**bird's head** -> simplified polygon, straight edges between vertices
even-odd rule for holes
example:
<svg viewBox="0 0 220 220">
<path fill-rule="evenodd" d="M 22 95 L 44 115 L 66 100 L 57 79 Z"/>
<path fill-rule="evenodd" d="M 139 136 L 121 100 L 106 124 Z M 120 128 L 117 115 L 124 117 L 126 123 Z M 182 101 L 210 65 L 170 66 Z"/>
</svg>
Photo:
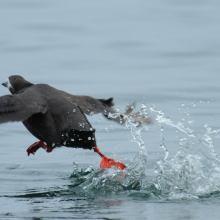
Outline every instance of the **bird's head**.
<svg viewBox="0 0 220 220">
<path fill-rule="evenodd" d="M 20 90 L 30 86 L 33 85 L 33 84 L 25 80 L 22 76 L 17 75 L 13 75 L 9 77 L 7 82 L 2 83 L 3 86 L 7 87 L 12 94 L 14 94 L 20 91 Z"/>
</svg>

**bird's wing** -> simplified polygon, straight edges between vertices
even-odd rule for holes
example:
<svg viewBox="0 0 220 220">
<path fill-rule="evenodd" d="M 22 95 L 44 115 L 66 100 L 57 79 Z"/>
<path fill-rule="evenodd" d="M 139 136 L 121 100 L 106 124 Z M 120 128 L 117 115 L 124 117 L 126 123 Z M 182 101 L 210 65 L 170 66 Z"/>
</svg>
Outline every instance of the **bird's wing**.
<svg viewBox="0 0 220 220">
<path fill-rule="evenodd" d="M 113 99 L 114 98 L 104 99 L 96 99 L 89 96 L 71 96 L 72 100 L 74 100 L 83 112 L 84 113 L 88 115 L 91 115 L 99 113 L 103 113 L 104 114 L 112 111 L 116 111 L 111 107 L 114 106 Z"/>
<path fill-rule="evenodd" d="M 23 121 L 27 119 L 34 114 L 39 113 L 46 113 L 47 109 L 47 104 L 45 100 L 41 98 L 40 94 L 39 93 L 35 91 L 35 92 L 30 89 L 29 89 L 19 94 L 8 95 L 2 96 L 0 98 L 0 123 L 2 123 L 12 121 Z"/>
<path fill-rule="evenodd" d="M 63 97 L 68 97 L 69 100 L 73 103 L 77 104 L 77 106 L 79 106 L 82 112 L 88 115 L 90 115 L 95 114 L 108 112 L 115 111 L 112 107 L 113 105 L 114 107 L 113 98 L 105 99 L 96 99 L 92 97 L 88 96 L 73 95 L 60 90 L 61 93 L 62 91 Z"/>
<path fill-rule="evenodd" d="M 107 118 L 112 120 L 118 123 L 123 124 L 125 123 L 127 119 L 125 118 L 129 117 L 133 122 L 138 122 L 140 126 L 142 123 L 147 124 L 151 124 L 152 122 L 151 118 L 145 116 L 141 114 L 141 110 L 135 113 L 132 112 L 134 108 L 135 104 L 134 102 L 132 105 L 127 106 L 127 107 L 126 111 L 122 114 L 117 113 L 117 111 L 111 106 L 114 106 L 113 99 L 114 98 L 104 99 L 97 99 L 87 96 L 86 96 L 69 95 L 69 99 L 73 102 L 77 104 L 80 108 L 82 112 L 88 115 L 91 115 L 99 113 L 103 113 Z M 110 117 L 108 113 L 117 114 L 113 117 Z"/>
</svg>

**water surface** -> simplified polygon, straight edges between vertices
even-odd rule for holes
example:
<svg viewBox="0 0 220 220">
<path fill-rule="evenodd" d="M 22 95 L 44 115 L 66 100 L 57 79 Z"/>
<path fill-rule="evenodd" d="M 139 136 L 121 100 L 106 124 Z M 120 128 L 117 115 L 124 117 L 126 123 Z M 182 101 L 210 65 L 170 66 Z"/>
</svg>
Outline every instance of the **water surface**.
<svg viewBox="0 0 220 220">
<path fill-rule="evenodd" d="M 97 115 L 89 118 L 96 132 L 99 147 L 107 156 L 121 159 L 129 167 L 124 172 L 113 169 L 103 170 L 99 169 L 100 157 L 91 151 L 77 149 L 59 148 L 49 155 L 41 149 L 33 156 L 27 157 L 26 149 L 37 140 L 19 123 L 9 123 L 0 125 L 0 219 L 7 219 L 173 219 L 219 219 L 220 188 L 219 181 L 220 176 L 219 143 L 220 89 L 219 42 L 220 26 L 219 1 L 202 1 L 116 1 L 107 2 L 99 1 L 29 1 L 1 0 L 0 5 L 0 78 L 4 83 L 11 74 L 19 74 L 34 83 L 45 83 L 73 94 L 82 94 L 100 98 L 114 97 L 116 108 L 123 112 L 127 104 L 136 101 L 136 109 L 143 107 L 153 119 L 154 124 L 140 130 L 132 124 L 127 124 L 125 128 Z M 0 87 L 0 95 L 9 94 L 4 87 Z"/>
</svg>

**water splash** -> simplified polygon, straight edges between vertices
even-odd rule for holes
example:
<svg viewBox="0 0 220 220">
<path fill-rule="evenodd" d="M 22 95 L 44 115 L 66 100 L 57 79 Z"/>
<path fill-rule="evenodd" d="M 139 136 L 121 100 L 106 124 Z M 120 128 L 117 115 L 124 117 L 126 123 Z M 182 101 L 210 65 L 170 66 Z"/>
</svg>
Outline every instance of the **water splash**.
<svg viewBox="0 0 220 220">
<path fill-rule="evenodd" d="M 95 170 L 91 167 L 84 169 L 79 170 L 78 166 L 75 165 L 73 173 L 71 177 L 71 181 L 73 182 L 73 190 L 78 193 L 89 194 L 93 193 L 97 194 L 104 194 L 109 193 L 113 194 L 127 190 L 140 190 L 143 177 L 145 174 L 145 170 L 147 163 L 147 153 L 141 133 L 143 130 L 147 130 L 149 128 L 146 126 L 140 126 L 139 123 L 135 123 L 128 115 L 122 114 L 119 109 L 116 113 L 109 113 L 108 117 L 111 118 L 123 117 L 123 120 L 125 120 L 125 128 L 131 131 L 134 141 L 139 145 L 140 149 L 138 153 L 134 159 L 130 163 L 125 170 L 121 170 L 113 168 L 103 170 L 99 169 Z M 144 104 L 138 114 L 141 116 L 147 116 L 146 106 Z"/>
<path fill-rule="evenodd" d="M 109 117 L 121 117 L 121 114 L 126 119 L 125 128 L 131 131 L 134 142 L 136 142 L 140 148 L 138 153 L 130 163 L 125 170 L 119 170 L 114 168 L 103 170 L 94 168 L 90 166 L 80 170 L 76 164 L 74 170 L 71 179 L 72 185 L 70 186 L 71 190 L 78 194 L 93 194 L 97 196 L 99 194 L 111 194 L 129 192 L 131 196 L 140 196 L 143 198 L 149 198 L 150 194 L 155 199 L 165 200 L 184 199 L 197 199 L 220 191 L 220 159 L 214 150 L 214 145 L 212 139 L 213 134 L 219 138 L 220 130 L 213 130 L 207 125 L 204 126 L 205 132 L 196 136 L 192 128 L 193 122 L 188 120 L 189 126 L 185 127 L 182 122 L 175 123 L 162 112 L 157 110 L 151 106 L 151 111 L 157 114 L 155 118 L 160 128 L 159 133 L 161 141 L 160 147 L 164 150 L 164 158 L 156 162 L 155 167 L 156 177 L 146 176 L 145 171 L 147 164 L 147 152 L 141 132 L 149 128 L 145 126 L 139 126 L 139 123 L 135 123 L 128 115 L 124 115 L 119 111 L 113 114 L 109 114 Z M 184 137 L 179 138 L 178 150 L 174 157 L 169 158 L 169 153 L 164 135 L 164 130 L 166 126 L 174 129 L 182 133 Z M 139 115 L 147 116 L 146 107 L 147 106 L 143 105 Z"/>
<path fill-rule="evenodd" d="M 172 159 L 169 160 L 168 161 L 166 155 L 164 160 L 158 161 L 155 166 L 155 171 L 158 175 L 154 182 L 155 187 L 161 192 L 159 198 L 171 200 L 176 199 L 186 199 L 199 198 L 210 194 L 214 192 L 220 192 L 220 160 L 216 153 L 215 154 L 214 147 L 212 141 L 211 134 L 218 134 L 220 130 L 213 130 L 207 125 L 205 125 L 206 131 L 205 135 L 200 135 L 196 136 L 190 128 L 185 128 L 181 122 L 176 124 L 172 122 L 169 118 L 165 118 L 164 113 L 151 108 L 151 111 L 158 113 L 157 120 L 159 125 L 164 124 L 175 128 L 185 134 L 185 137 L 179 140 L 180 149 Z M 167 151 L 166 147 L 164 151 Z"/>
<path fill-rule="evenodd" d="M 129 117 L 129 115 L 125 115 L 118 111 L 119 112 L 113 114 L 109 113 L 108 117 L 111 118 L 121 117 L 122 114 L 125 121 L 125 128 L 129 130 L 130 130 L 131 133 L 134 141 L 139 145 L 140 149 L 137 155 L 136 156 L 127 167 L 126 171 L 129 173 L 131 178 L 127 178 L 128 179 L 124 182 L 131 182 L 132 177 L 133 178 L 138 179 L 140 179 L 141 175 L 144 174 L 147 163 L 147 151 L 145 147 L 143 138 L 142 137 L 141 132 L 144 130 L 148 130 L 148 126 L 139 126 L 139 122 L 134 122 L 132 118 Z M 146 111 L 146 107 L 143 103 L 142 105 L 142 109 L 138 113 L 140 117 L 143 116 L 147 118 L 148 116 L 147 109 Z"/>
</svg>

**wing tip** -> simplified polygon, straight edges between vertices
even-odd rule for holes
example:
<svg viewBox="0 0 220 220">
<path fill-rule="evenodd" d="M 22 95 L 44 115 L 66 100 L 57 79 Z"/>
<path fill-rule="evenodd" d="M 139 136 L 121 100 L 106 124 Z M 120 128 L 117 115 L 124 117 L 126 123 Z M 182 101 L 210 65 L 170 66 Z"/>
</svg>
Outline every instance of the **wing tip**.
<svg viewBox="0 0 220 220">
<path fill-rule="evenodd" d="M 108 98 L 110 99 L 99 99 L 99 101 L 100 101 L 105 105 L 109 106 L 110 107 L 114 106 L 113 97 Z"/>
</svg>

